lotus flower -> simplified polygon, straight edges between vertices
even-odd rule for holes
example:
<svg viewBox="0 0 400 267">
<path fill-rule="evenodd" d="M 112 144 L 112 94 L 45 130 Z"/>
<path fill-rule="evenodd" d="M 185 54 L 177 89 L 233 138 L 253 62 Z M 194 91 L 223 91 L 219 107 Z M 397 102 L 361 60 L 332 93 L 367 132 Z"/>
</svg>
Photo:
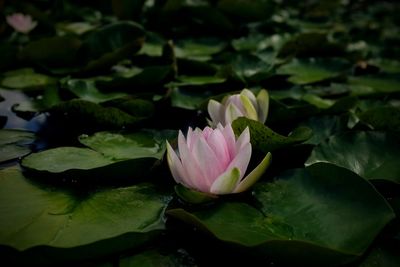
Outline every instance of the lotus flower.
<svg viewBox="0 0 400 267">
<path fill-rule="evenodd" d="M 223 127 L 220 123 L 215 130 L 207 126 L 204 130 L 197 128 L 193 130 L 189 128 L 186 139 L 181 131 L 179 131 L 178 140 L 178 155 L 167 141 L 167 159 L 172 175 L 177 183 L 181 184 L 187 188 L 206 193 L 217 195 L 243 192 L 252 186 L 261 176 L 269 165 L 272 154 L 268 153 L 263 160 L 251 173 L 244 177 L 251 157 L 252 151 L 250 140 L 250 133 L 247 127 L 236 140 L 231 124 Z"/>
<path fill-rule="evenodd" d="M 223 99 L 221 103 L 214 100 L 210 100 L 208 104 L 208 112 L 211 118 L 210 125 L 215 127 L 219 123 L 226 125 L 232 123 L 236 118 L 241 117 L 245 117 L 265 123 L 268 114 L 269 102 L 269 97 L 267 92 L 264 88 L 258 93 L 257 98 L 249 89 L 243 89 L 240 94 L 231 95 Z"/>
<path fill-rule="evenodd" d="M 37 22 L 32 20 L 31 16 L 29 15 L 25 15 L 21 13 L 14 13 L 14 14 L 7 16 L 6 19 L 7 22 L 15 31 L 27 34 L 37 26 Z"/>
</svg>

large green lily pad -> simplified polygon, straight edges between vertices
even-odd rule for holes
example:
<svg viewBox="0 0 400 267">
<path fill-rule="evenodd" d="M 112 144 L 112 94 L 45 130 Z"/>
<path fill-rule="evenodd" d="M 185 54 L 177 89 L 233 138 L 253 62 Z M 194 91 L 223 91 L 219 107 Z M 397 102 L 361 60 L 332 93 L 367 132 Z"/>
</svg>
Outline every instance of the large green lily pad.
<svg viewBox="0 0 400 267">
<path fill-rule="evenodd" d="M 400 158 L 400 142 L 398 137 L 389 133 L 375 132 L 349 132 L 332 136 L 327 140 L 323 142 L 313 149 L 312 153 L 305 165 L 310 165 L 319 162 L 329 162 L 348 169 L 367 179 L 376 180 L 385 180 L 397 183 L 400 183 L 400 168 L 399 164 Z"/>
<path fill-rule="evenodd" d="M 58 147 L 29 155 L 22 160 L 21 164 L 24 168 L 35 176 L 44 177 L 50 176 L 57 180 L 63 181 L 80 182 L 84 184 L 89 183 L 117 183 L 129 179 L 147 176 L 151 167 L 154 163 L 156 159 L 147 157 L 128 160 L 123 160 L 113 159 L 105 156 L 99 152 L 87 148 L 69 147 Z"/>
<path fill-rule="evenodd" d="M 0 209 L 2 216 L 0 223 L 0 250 L 3 260 L 10 258 L 14 261 L 32 264 L 31 257 L 41 261 L 61 261 L 66 258 L 70 260 L 75 259 L 106 255 L 141 245 L 164 229 L 162 214 L 168 198 L 156 192 L 154 186 L 144 183 L 129 187 L 109 189 L 86 194 L 82 194 L 47 188 L 33 183 L 24 177 L 20 171 L 11 168 L 0 171 Z"/>
<path fill-rule="evenodd" d="M 276 181 L 268 183 L 259 183 L 255 188 L 253 194 L 259 204 L 257 208 L 242 202 L 223 202 L 211 207 L 190 212 L 181 208 L 168 210 L 167 214 L 188 223 L 196 226 L 200 229 L 225 242 L 251 248 L 253 256 L 257 251 L 260 257 L 267 256 L 276 262 L 288 265 L 317 266 L 334 266 L 352 261 L 364 253 L 376 236 L 395 215 L 389 205 L 371 184 L 349 170 L 331 164 L 319 163 L 306 168 L 289 171 L 281 175 Z"/>
</svg>

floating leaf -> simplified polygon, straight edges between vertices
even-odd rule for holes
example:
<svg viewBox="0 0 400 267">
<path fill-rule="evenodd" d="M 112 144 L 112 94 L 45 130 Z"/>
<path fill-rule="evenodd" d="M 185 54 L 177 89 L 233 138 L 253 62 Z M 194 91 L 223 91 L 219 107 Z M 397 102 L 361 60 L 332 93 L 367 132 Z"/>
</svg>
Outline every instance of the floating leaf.
<svg viewBox="0 0 400 267">
<path fill-rule="evenodd" d="M 322 57 L 343 56 L 344 52 L 344 47 L 342 45 L 328 41 L 327 34 L 320 32 L 305 32 L 297 35 L 286 41 L 279 50 L 278 57 L 285 58 L 294 56 L 301 57 Z M 295 26 L 298 27 L 298 25 Z"/>
<path fill-rule="evenodd" d="M 35 73 L 33 69 L 19 69 L 21 70 L 12 71 L 5 73 L 3 73 L 3 77 L 0 82 L 2 86 L 15 89 L 26 90 L 42 89 L 48 86 L 56 84 L 56 79 L 49 76 L 43 74 Z"/>
<path fill-rule="evenodd" d="M 211 94 L 203 91 L 193 90 L 182 88 L 176 87 L 171 90 L 171 104 L 173 107 L 177 107 L 185 109 L 194 110 L 199 109 L 204 103 L 211 95 Z"/>
<path fill-rule="evenodd" d="M 69 79 L 63 82 L 63 86 L 69 90 L 81 99 L 84 100 L 96 103 L 99 103 L 110 100 L 126 96 L 126 94 L 118 92 L 111 93 L 103 93 L 98 90 L 95 85 L 95 80 L 89 79 L 85 80 L 81 79 Z"/>
<path fill-rule="evenodd" d="M 235 120 L 232 125 L 234 132 L 238 135 L 243 132 L 246 127 L 249 127 L 250 131 L 250 135 L 252 146 L 266 153 L 274 150 L 293 145 L 301 143 L 309 139 L 312 135 L 312 129 L 305 127 L 301 127 L 297 128 L 287 137 L 279 134 L 273 131 L 262 123 L 242 117 Z"/>
<path fill-rule="evenodd" d="M 57 117 L 58 119 L 75 126 L 77 128 L 93 129 L 112 128 L 122 128 L 131 126 L 143 120 L 143 117 L 135 117 L 115 107 L 104 107 L 98 104 L 83 100 L 75 99 L 53 106 L 49 111 L 52 115 Z"/>
<path fill-rule="evenodd" d="M 82 58 L 79 57 L 78 52 L 82 45 L 82 41 L 76 37 L 68 36 L 56 36 L 54 37 L 50 37 L 39 39 L 35 41 L 31 42 L 25 47 L 21 50 L 21 57 L 26 60 L 30 61 L 35 64 L 43 66 L 52 71 L 53 68 L 63 68 L 74 67 L 79 66 L 82 62 Z"/>
<path fill-rule="evenodd" d="M 147 157 L 137 157 L 133 159 L 125 159 L 111 158 L 96 151 L 87 148 L 69 147 L 59 147 L 31 154 L 22 160 L 21 165 L 28 171 L 35 176 L 50 177 L 57 180 L 85 184 L 94 184 L 98 183 L 107 184 L 117 184 L 133 178 L 142 178 L 149 174 L 151 168 L 155 162 L 155 158 Z"/>
<path fill-rule="evenodd" d="M 161 159 L 164 155 L 166 147 L 165 146 L 167 139 L 171 139 L 176 137 L 177 133 L 171 130 L 157 131 L 143 130 L 138 132 L 126 134 L 113 133 L 109 132 L 99 132 L 91 136 L 80 136 L 79 141 L 83 144 L 91 148 L 114 160 L 121 160 L 142 158 L 151 157 L 149 158 Z"/>
<path fill-rule="evenodd" d="M 272 3 L 269 1 L 255 1 L 253 0 L 244 2 L 240 0 L 219 0 L 218 3 L 217 8 L 223 12 L 235 17 L 241 19 L 245 21 L 252 21 L 266 19 L 264 18 L 269 17 L 272 11 Z"/>
<path fill-rule="evenodd" d="M 160 251 L 152 249 L 153 250 L 148 250 L 138 254 L 120 259 L 119 264 L 120 267 L 158 267 L 162 266 L 167 267 L 192 267 L 199 266 L 195 263 L 194 259 L 189 256 L 185 250 L 181 249 L 174 253 L 167 253 L 161 249 Z"/>
<path fill-rule="evenodd" d="M 254 196 L 260 203 L 260 210 L 241 202 L 224 202 L 209 208 L 190 212 L 180 208 L 168 210 L 167 214 L 193 225 L 223 241 L 252 249 L 253 258 L 259 254 L 285 266 L 298 265 L 311 266 L 333 266 L 350 262 L 363 254 L 377 235 L 394 217 L 394 213 L 388 204 L 372 185 L 351 171 L 330 164 L 320 163 L 303 169 L 298 169 L 284 173 L 276 181 L 269 183 L 259 183 L 254 190 Z M 353 194 L 356 187 L 358 194 Z"/>
<path fill-rule="evenodd" d="M 332 116 L 324 115 L 326 116 L 315 117 L 311 117 L 300 125 L 313 129 L 312 130 L 313 134 L 311 138 L 303 143 L 316 145 L 320 143 L 331 136 L 340 132 L 340 131 L 347 130 L 345 126 L 345 121 L 341 118 L 337 116 Z"/>
<path fill-rule="evenodd" d="M 108 68 L 118 62 L 118 61 L 139 51 L 144 41 L 145 36 L 144 29 L 138 24 L 131 21 L 121 21 L 109 24 L 90 33 L 87 38 L 83 41 L 80 53 L 88 63 L 83 70 L 84 71 L 88 72 L 96 70 Z"/>
<path fill-rule="evenodd" d="M 398 74 L 380 74 L 376 75 L 370 75 L 353 77 L 349 77 L 349 83 L 352 85 L 363 86 L 368 87 L 373 89 L 358 92 L 357 94 L 362 95 L 366 95 L 376 93 L 392 93 L 400 91 L 400 80 Z"/>
<path fill-rule="evenodd" d="M 0 223 L 0 254 L 5 261 L 17 265 L 38 265 L 62 263 L 68 260 L 86 259 L 114 254 L 130 248 L 137 247 L 154 237 L 164 229 L 162 218 L 163 211 L 169 198 L 156 192 L 154 186 L 143 183 L 128 187 L 103 190 L 82 195 L 77 193 L 45 188 L 28 181 L 17 169 L 6 169 L 0 171 L 0 199 L 0 209 L 2 213 L 2 219 Z"/>
<path fill-rule="evenodd" d="M 346 61 L 339 59 L 320 59 L 294 59 L 289 63 L 283 65 L 277 69 L 277 73 L 280 74 L 291 75 L 288 80 L 295 84 L 306 84 L 318 82 L 339 77 L 344 72 L 349 69 L 349 65 Z"/>
<path fill-rule="evenodd" d="M 218 39 L 208 38 L 203 39 L 193 39 L 179 40 L 176 44 L 175 49 L 175 53 L 176 57 L 181 58 L 185 58 L 194 59 L 202 61 L 210 59 L 211 55 L 215 54 L 221 51 L 225 48 L 226 44 L 222 41 Z"/>
<path fill-rule="evenodd" d="M 327 140 L 315 147 L 305 165 L 310 165 L 319 162 L 329 162 L 353 171 L 366 179 L 392 181 L 390 182 L 400 183 L 400 167 L 398 163 L 400 160 L 400 142 L 398 137 L 389 133 L 373 132 L 349 132 L 332 136 Z"/>
<path fill-rule="evenodd" d="M 215 76 L 180 76 L 176 79 L 179 80 L 175 82 L 171 82 L 165 85 L 168 87 L 181 86 L 192 86 L 201 85 L 218 84 L 222 83 L 226 81 L 226 78 Z"/>
<path fill-rule="evenodd" d="M 380 106 L 378 107 L 372 108 L 365 111 L 358 115 L 361 121 L 373 127 L 373 129 L 379 130 L 400 131 L 400 110 L 399 108 L 387 106 L 388 107 Z"/>
<path fill-rule="evenodd" d="M 32 151 L 29 146 L 34 142 L 35 138 L 34 133 L 26 131 L 20 130 L 6 129 L 2 129 L 0 132 L 0 162 L 2 162 L 18 158 L 28 154 Z"/>
<path fill-rule="evenodd" d="M 151 66 L 145 68 L 134 76 L 125 78 L 126 77 L 118 77 L 110 81 L 97 81 L 96 86 L 100 89 L 106 91 L 113 91 L 117 90 L 125 92 L 140 92 L 145 90 L 146 88 L 160 86 L 164 84 L 169 77 L 173 71 L 172 66 Z"/>
</svg>

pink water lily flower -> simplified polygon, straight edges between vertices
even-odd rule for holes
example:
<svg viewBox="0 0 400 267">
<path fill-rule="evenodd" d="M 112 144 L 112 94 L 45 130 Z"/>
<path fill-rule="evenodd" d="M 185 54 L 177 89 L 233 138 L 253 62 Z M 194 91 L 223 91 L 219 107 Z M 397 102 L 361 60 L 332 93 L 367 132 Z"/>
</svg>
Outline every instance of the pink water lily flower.
<svg viewBox="0 0 400 267">
<path fill-rule="evenodd" d="M 178 140 L 178 155 L 167 141 L 167 159 L 172 175 L 177 183 L 179 183 L 188 188 L 205 193 L 218 194 L 226 194 L 243 192 L 252 186 L 261 176 L 265 171 L 269 165 L 271 157 L 269 152 L 259 165 L 250 173 L 244 178 L 252 153 L 252 147 L 250 141 L 250 133 L 248 127 L 243 131 L 240 136 L 236 139 L 232 128 L 230 124 L 224 127 L 220 123 L 215 130 L 207 126 L 204 130 L 197 128 L 193 130 L 189 128 L 186 139 L 181 131 L 179 131 Z"/>
<path fill-rule="evenodd" d="M 7 22 L 15 31 L 27 34 L 37 26 L 37 22 L 32 20 L 32 17 L 29 15 L 25 15 L 21 13 L 14 13 L 14 14 L 7 16 L 6 19 Z"/>
<path fill-rule="evenodd" d="M 211 99 L 208 103 L 208 112 L 211 118 L 209 122 L 210 126 L 215 126 L 219 123 L 226 125 L 232 123 L 236 118 L 241 117 L 245 117 L 265 123 L 268 114 L 269 104 L 269 97 L 268 92 L 264 89 L 260 90 L 256 98 L 253 92 L 247 89 L 243 89 L 239 94 L 230 95 L 226 97 L 220 102 Z"/>
</svg>

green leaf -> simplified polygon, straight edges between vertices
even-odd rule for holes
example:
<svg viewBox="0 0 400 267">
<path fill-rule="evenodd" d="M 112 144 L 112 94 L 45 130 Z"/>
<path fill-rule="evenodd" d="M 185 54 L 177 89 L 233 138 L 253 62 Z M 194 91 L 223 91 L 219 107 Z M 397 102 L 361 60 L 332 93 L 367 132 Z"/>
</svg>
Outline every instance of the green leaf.
<svg viewBox="0 0 400 267">
<path fill-rule="evenodd" d="M 270 152 L 274 150 L 293 145 L 301 143 L 309 139 L 312 135 L 312 129 L 305 127 L 301 127 L 297 128 L 287 137 L 279 134 L 273 131 L 270 128 L 259 122 L 242 117 L 235 120 L 232 124 L 235 134 L 238 135 L 244 131 L 247 126 L 250 130 L 250 137 L 253 147 L 257 148 L 265 153 Z"/>
<path fill-rule="evenodd" d="M 200 90 L 193 90 L 193 88 L 175 87 L 171 90 L 171 106 L 173 107 L 177 107 L 185 109 L 193 110 L 200 109 L 205 102 L 211 97 L 211 93 L 206 91 Z"/>
<path fill-rule="evenodd" d="M 301 123 L 301 125 L 312 129 L 313 134 L 311 138 L 304 142 L 306 144 L 311 144 L 316 145 L 320 143 L 331 136 L 340 132 L 341 131 L 347 130 L 344 119 L 337 116 L 332 116 L 324 115 L 326 116 L 312 117 Z"/>
<path fill-rule="evenodd" d="M 101 154 L 93 150 L 87 148 L 67 147 L 59 147 L 32 154 L 29 156 L 24 158 L 22 162 L 22 166 L 40 171 L 46 171 L 54 173 L 60 173 L 72 169 L 85 170 L 89 170 L 95 168 L 99 168 L 114 163 L 114 161 L 105 157 Z"/>
<path fill-rule="evenodd" d="M 91 130 L 92 128 L 97 129 L 111 128 L 115 129 L 119 129 L 132 126 L 144 119 L 143 117 L 135 117 L 115 107 L 104 107 L 98 104 L 83 100 L 78 99 L 74 99 L 69 101 L 60 103 L 47 110 L 59 120 L 70 125 L 74 125 L 74 129 L 82 128 Z"/>
<path fill-rule="evenodd" d="M 9 260 L 16 265 L 40 265 L 45 263 L 55 265 L 73 260 L 107 256 L 139 246 L 158 234 L 165 227 L 161 216 L 169 198 L 156 192 L 154 185 L 143 183 L 129 187 L 109 189 L 83 194 L 47 188 L 36 184 L 28 180 L 17 169 L 5 169 L 0 171 L 0 209 L 3 217 L 0 223 L 0 254 L 5 261 Z"/>
<path fill-rule="evenodd" d="M 359 90 L 358 95 L 365 95 L 377 93 L 392 93 L 400 91 L 400 80 L 398 74 L 379 74 L 375 75 L 369 75 L 365 76 L 349 77 L 349 84 L 353 85 L 362 86 L 367 86 L 363 91 Z M 370 90 L 367 89 L 370 88 Z"/>
<path fill-rule="evenodd" d="M 131 256 L 120 259 L 119 264 L 120 267 L 182 267 L 192 267 L 199 266 L 195 263 L 194 259 L 189 256 L 185 250 L 180 249 L 176 252 L 172 253 L 166 253 L 163 248 L 159 250 L 151 249 Z"/>
<path fill-rule="evenodd" d="M 220 84 L 225 82 L 227 78 L 224 78 L 216 76 L 181 76 L 177 77 L 177 79 L 179 81 L 171 82 L 165 85 L 166 87 L 183 86 L 194 86 L 201 85 L 216 84 Z"/>
<path fill-rule="evenodd" d="M 32 144 L 35 139 L 35 134 L 31 132 L 20 130 L 6 129 L 2 129 L 0 132 L 0 162 L 2 162 L 18 158 L 26 155 L 32 152 L 28 145 Z"/>
<path fill-rule="evenodd" d="M 217 7 L 219 9 L 223 12 L 232 16 L 237 19 L 241 19 L 245 21 L 251 21 L 262 20 L 270 16 L 273 9 L 271 1 L 263 1 L 251 0 L 244 2 L 240 0 L 219 0 Z"/>
<path fill-rule="evenodd" d="M 80 52 L 88 63 L 82 71 L 88 72 L 108 68 L 115 64 L 120 60 L 133 54 L 139 51 L 145 39 L 145 32 L 141 25 L 138 24 L 131 21 L 121 21 L 109 24 L 92 32 L 88 36 L 83 42 Z"/>
<path fill-rule="evenodd" d="M 69 90 L 78 97 L 83 100 L 89 101 L 95 103 L 99 103 L 110 100 L 122 97 L 127 96 L 127 94 L 118 92 L 103 93 L 99 91 L 95 85 L 96 80 L 90 79 L 68 79 L 63 82 L 63 87 Z"/>
<path fill-rule="evenodd" d="M 180 184 L 177 184 L 174 188 L 175 191 L 178 197 L 188 203 L 193 204 L 200 204 L 204 203 L 211 202 L 217 199 L 219 197 L 216 195 L 210 194 L 190 189 Z"/>
<path fill-rule="evenodd" d="M 307 166 L 319 162 L 329 162 L 353 171 L 366 179 L 391 181 L 396 183 L 400 183 L 400 167 L 398 163 L 400 159 L 400 142 L 398 137 L 389 133 L 373 132 L 348 132 L 332 136 L 327 140 L 321 143 L 313 149 L 312 153 L 306 163 Z"/>
<path fill-rule="evenodd" d="M 345 61 L 341 59 L 318 59 L 294 59 L 289 63 L 283 65 L 277 69 L 277 73 L 280 74 L 290 75 L 288 81 L 289 81 L 295 84 L 308 84 L 322 81 L 339 77 L 344 72 L 349 69 L 349 64 Z"/>
<path fill-rule="evenodd" d="M 239 53 L 241 54 L 234 54 L 230 56 L 229 61 L 232 66 L 234 71 L 241 79 L 247 79 L 253 81 L 257 81 L 269 76 L 272 65 L 267 63 L 257 56 L 249 54 Z"/>
<path fill-rule="evenodd" d="M 258 255 L 270 258 L 276 263 L 286 266 L 300 265 L 305 266 L 334 266 L 350 262 L 363 254 L 386 224 L 394 218 L 394 213 L 382 196 L 375 190 L 373 186 L 354 173 L 331 164 L 320 163 L 306 168 L 289 171 L 281 175 L 276 181 L 269 183 L 259 183 L 254 190 L 254 196 L 259 203 L 259 209 L 242 202 L 224 202 L 209 208 L 190 212 L 180 208 L 168 210 L 167 214 L 193 225 L 223 241 L 250 248 L 254 257 Z M 353 193 L 357 188 L 357 194 Z"/>
<path fill-rule="evenodd" d="M 49 76 L 43 74 L 35 73 L 33 69 L 21 69 L 17 70 L 4 73 L 0 83 L 3 86 L 9 88 L 24 90 L 35 90 L 42 89 L 48 86 L 56 84 L 57 80 Z"/>
<path fill-rule="evenodd" d="M 148 130 L 143 130 L 133 133 L 126 134 L 106 132 L 99 132 L 91 136 L 84 135 L 79 137 L 79 141 L 83 144 L 98 152 L 102 153 L 105 156 L 114 160 L 121 160 L 143 158 L 151 157 L 149 158 L 161 159 L 165 153 L 166 147 L 166 140 L 171 139 L 176 137 L 177 133 L 171 130 L 158 131 Z"/>
<path fill-rule="evenodd" d="M 78 66 L 82 62 L 82 58 L 80 58 L 78 52 L 82 45 L 82 41 L 76 37 L 66 36 L 56 36 L 52 37 L 48 37 L 39 39 L 30 43 L 22 49 L 21 54 L 22 58 L 31 62 L 45 67 L 49 70 L 52 71 L 53 68 L 69 68 Z"/>
<path fill-rule="evenodd" d="M 215 38 L 200 38 L 198 39 L 187 39 L 179 40 L 176 44 L 175 49 L 175 54 L 177 58 L 184 58 L 195 59 L 200 61 L 204 61 L 209 60 L 212 55 L 217 53 L 221 51 L 226 47 L 226 43 L 219 39 Z"/>
<path fill-rule="evenodd" d="M 150 66 L 145 68 L 136 74 L 130 77 L 117 77 L 110 81 L 97 81 L 96 85 L 100 90 L 109 91 L 113 91 L 117 90 L 125 92 L 137 92 L 143 91 L 147 88 L 151 88 L 162 85 L 164 84 L 171 74 L 173 70 L 171 66 L 166 65 L 164 66 Z"/>
<path fill-rule="evenodd" d="M 358 115 L 360 119 L 363 123 L 367 124 L 373 127 L 373 129 L 379 130 L 400 131 L 400 109 L 395 107 L 386 106 L 377 106 L 379 107 L 372 108 L 365 111 Z"/>
<path fill-rule="evenodd" d="M 337 43 L 333 43 L 329 41 L 326 33 L 313 31 L 315 32 L 304 32 L 297 35 L 288 40 L 283 44 L 279 50 L 278 55 L 279 58 L 287 58 L 295 56 L 302 57 L 321 57 L 344 56 L 344 46 Z M 296 24 L 300 23 L 296 20 Z M 294 26 L 298 28 L 298 25 Z"/>
<path fill-rule="evenodd" d="M 59 147 L 31 154 L 22 160 L 21 165 L 33 175 L 45 178 L 49 177 L 55 181 L 64 181 L 68 183 L 88 184 L 117 184 L 122 183 L 129 179 L 132 183 L 132 178 L 142 178 L 149 175 L 151 168 L 155 162 L 156 158 L 146 157 L 138 157 L 133 159 L 121 160 L 108 157 L 96 151 L 87 148 L 69 147 Z"/>
</svg>

